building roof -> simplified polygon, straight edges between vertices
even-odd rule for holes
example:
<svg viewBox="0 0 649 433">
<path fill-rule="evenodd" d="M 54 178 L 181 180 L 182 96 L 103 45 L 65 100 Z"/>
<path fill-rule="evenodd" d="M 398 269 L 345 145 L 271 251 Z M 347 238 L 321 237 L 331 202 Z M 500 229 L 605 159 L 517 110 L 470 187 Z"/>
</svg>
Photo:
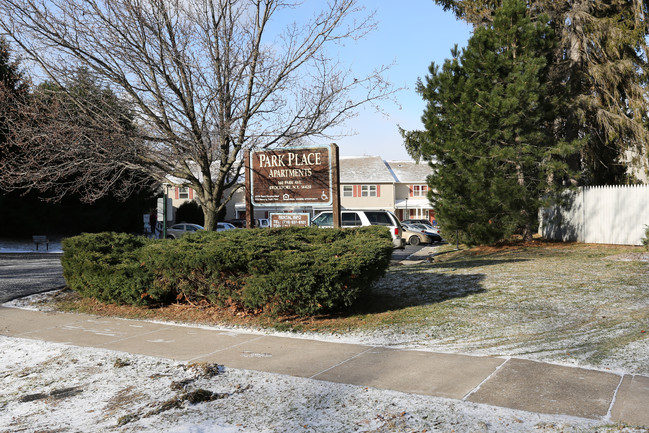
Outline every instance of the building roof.
<svg viewBox="0 0 649 433">
<path fill-rule="evenodd" d="M 340 183 L 395 183 L 396 180 L 380 156 L 354 156 L 352 157 L 346 156 L 339 157 L 340 169 Z"/>
<path fill-rule="evenodd" d="M 339 158 L 341 183 L 426 183 L 428 175 L 432 174 L 433 170 L 427 162 L 417 163 L 413 161 L 383 161 L 381 157 L 377 156 L 347 156 Z"/>
<path fill-rule="evenodd" d="M 426 183 L 427 177 L 433 173 L 433 170 L 427 162 L 423 162 L 417 163 L 413 161 L 385 161 L 385 165 L 389 168 L 394 177 L 398 183 Z"/>
</svg>

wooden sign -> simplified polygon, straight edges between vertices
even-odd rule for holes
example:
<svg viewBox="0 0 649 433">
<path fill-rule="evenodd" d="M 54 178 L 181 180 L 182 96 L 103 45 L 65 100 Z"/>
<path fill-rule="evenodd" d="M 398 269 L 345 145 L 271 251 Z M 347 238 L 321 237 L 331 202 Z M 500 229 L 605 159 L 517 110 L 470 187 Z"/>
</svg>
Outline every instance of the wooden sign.
<svg viewBox="0 0 649 433">
<path fill-rule="evenodd" d="M 284 227 L 301 226 L 306 227 L 310 225 L 310 214 L 306 213 L 270 213 L 270 223 L 272 228 L 279 227 Z"/>
<path fill-rule="evenodd" d="M 251 172 L 250 186 L 252 204 L 256 206 L 331 206 L 333 201 L 332 155 L 330 147 L 309 147 L 307 148 L 285 148 L 250 152 L 250 159 L 249 164 Z"/>
</svg>

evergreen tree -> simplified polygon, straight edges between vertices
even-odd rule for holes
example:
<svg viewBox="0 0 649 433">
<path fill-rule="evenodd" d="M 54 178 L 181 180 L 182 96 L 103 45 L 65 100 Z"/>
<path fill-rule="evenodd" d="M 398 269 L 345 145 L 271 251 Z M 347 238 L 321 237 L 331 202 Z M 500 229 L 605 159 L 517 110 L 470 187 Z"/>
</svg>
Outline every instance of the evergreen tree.
<svg viewBox="0 0 649 433">
<path fill-rule="evenodd" d="M 649 69 L 647 42 L 646 38 L 649 34 L 649 0 L 528 0 L 527 5 L 532 14 L 546 13 L 557 36 L 557 44 L 550 61 L 550 77 L 555 95 L 570 101 L 557 115 L 555 126 L 558 135 L 566 140 L 587 139 L 581 153 L 572 160 L 572 167 L 580 171 L 582 175 L 574 181 L 583 184 L 615 184 L 635 181 L 627 171 L 627 166 L 646 171 L 649 131 L 645 124 L 647 109 L 646 75 Z M 445 8 L 454 12 L 457 17 L 477 26 L 491 25 L 496 8 L 501 4 L 502 0 L 433 0 Z"/>
<path fill-rule="evenodd" d="M 29 90 L 29 84 L 20 68 L 18 60 L 11 58 L 11 52 L 9 44 L 4 37 L 0 37 L 0 146 L 4 143 L 9 132 L 10 125 L 19 114 L 18 105 L 27 97 Z"/>
<path fill-rule="evenodd" d="M 524 0 L 506 0 L 496 13 L 492 26 L 477 28 L 464 51 L 452 50 L 453 58 L 446 61 L 440 70 L 434 63 L 419 90 L 427 103 L 423 118 L 427 134 L 406 133 L 406 138 L 412 138 L 423 156 L 430 161 L 436 173 L 429 180 L 438 219 L 447 231 L 462 230 L 468 237 L 464 240 L 470 243 L 491 243 L 517 233 L 529 241 L 537 223 L 537 215 L 543 195 L 551 191 L 553 183 L 567 175 L 565 156 L 576 150 L 576 144 L 557 141 L 553 134 L 553 121 L 560 104 L 552 95 L 548 84 L 549 60 L 554 47 L 554 36 L 545 16 L 531 21 Z"/>
<path fill-rule="evenodd" d="M 7 160 L 20 161 L 19 166 L 31 169 L 43 178 L 36 183 L 33 178 L 16 179 L 15 185 L 23 182 L 25 188 L 0 191 L 0 236 L 24 236 L 36 233 L 53 233 L 64 234 L 110 230 L 138 232 L 142 229 L 142 215 L 148 213 L 154 204 L 150 198 L 156 182 L 132 169 L 117 171 L 109 159 L 119 157 L 110 149 L 135 127 L 129 107 L 87 70 L 80 69 L 70 74 L 63 86 L 50 82 L 46 82 L 32 88 L 24 77 L 16 61 L 11 61 L 7 44 L 0 44 L 0 178 L 8 176 L 12 172 L 3 170 Z M 107 147 L 104 153 L 106 161 L 101 170 L 87 171 L 84 166 L 88 164 L 89 152 L 99 143 Z M 92 205 L 80 203 L 89 199 L 86 189 L 105 191 Z M 38 151 L 48 147 L 61 149 L 59 160 L 53 161 L 44 156 L 52 153 Z M 67 194 L 55 203 L 47 202 L 48 198 L 60 196 L 56 188 L 69 184 Z M 59 182 L 51 183 L 53 169 L 59 170 Z M 120 182 L 139 187 L 137 193 L 131 188 L 119 187 Z M 74 100 L 83 100 L 83 104 L 77 104 Z"/>
<path fill-rule="evenodd" d="M 136 192 L 149 189 L 152 183 L 150 174 L 141 172 L 138 165 L 129 163 L 137 156 L 135 150 L 137 141 L 134 117 L 129 106 L 122 100 L 95 75 L 85 68 L 80 68 L 70 73 L 66 81 L 62 83 L 47 81 L 35 87 L 27 102 L 20 105 L 21 119 L 14 122 L 11 145 L 14 150 L 6 163 L 0 162 L 0 185 L 6 189 L 27 192 L 36 191 L 41 197 L 53 200 L 60 200 L 67 196 L 89 203 L 107 195 L 124 199 Z M 25 171 L 23 176 L 15 176 L 18 167 Z"/>
</svg>

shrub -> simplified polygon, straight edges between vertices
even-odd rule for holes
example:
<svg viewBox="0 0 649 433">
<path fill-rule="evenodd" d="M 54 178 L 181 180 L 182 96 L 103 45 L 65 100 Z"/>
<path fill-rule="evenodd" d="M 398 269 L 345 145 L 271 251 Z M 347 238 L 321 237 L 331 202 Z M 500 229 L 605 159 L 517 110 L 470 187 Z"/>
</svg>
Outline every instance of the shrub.
<svg viewBox="0 0 649 433">
<path fill-rule="evenodd" d="M 151 272 L 141 264 L 138 254 L 143 246 L 150 241 L 143 237 L 126 234 L 112 233 L 99 233 L 97 234 L 85 234 L 63 240 L 62 244 L 64 252 L 62 259 L 63 275 L 69 287 L 85 297 L 93 297 L 104 302 L 113 302 L 140 305 L 145 304 L 142 294 L 146 292 L 153 280 Z"/>
<path fill-rule="evenodd" d="M 197 224 L 204 225 L 204 215 L 201 206 L 195 201 L 188 201 L 181 204 L 178 208 L 175 215 L 175 220 L 178 222 L 184 222 Z"/>
<path fill-rule="evenodd" d="M 89 238 L 85 235 L 63 245 L 73 250 L 64 252 L 64 269 L 74 267 L 77 271 L 65 270 L 69 286 L 83 295 L 116 302 L 139 304 L 150 302 L 164 304 L 175 300 L 193 303 L 207 303 L 269 313 L 293 313 L 304 316 L 332 310 L 340 310 L 351 305 L 366 288 L 383 275 L 388 266 L 392 250 L 391 238 L 387 228 L 374 226 L 342 230 L 311 228 L 296 228 L 241 230 L 233 230 L 222 232 L 198 232 L 174 241 L 165 240 L 149 241 L 120 237 Z M 89 266 L 90 258 L 97 259 L 101 266 Z M 128 284 L 127 289 L 117 287 L 118 284 Z M 92 276 L 81 276 L 80 269 Z M 92 282 L 92 289 L 83 286 Z M 106 279 L 104 287 L 98 283 Z M 74 285 L 68 278 L 76 279 Z M 72 259 L 75 254 L 81 257 Z"/>
<path fill-rule="evenodd" d="M 644 245 L 647 250 L 649 250 L 649 225 L 645 225 L 645 237 L 641 239 L 642 244 Z"/>
</svg>

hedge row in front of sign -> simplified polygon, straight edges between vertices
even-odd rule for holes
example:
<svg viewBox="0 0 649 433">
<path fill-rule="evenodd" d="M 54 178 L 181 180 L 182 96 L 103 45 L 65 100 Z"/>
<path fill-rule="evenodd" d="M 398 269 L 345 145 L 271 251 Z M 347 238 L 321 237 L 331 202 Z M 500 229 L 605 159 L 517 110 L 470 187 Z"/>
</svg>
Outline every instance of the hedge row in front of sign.
<svg viewBox="0 0 649 433">
<path fill-rule="evenodd" d="M 178 302 L 190 302 L 194 304 L 215 304 L 237 310 L 257 313 L 310 315 L 333 311 L 340 311 L 352 305 L 362 292 L 383 275 L 389 264 L 392 248 L 390 233 L 384 226 L 342 230 L 294 227 L 279 229 L 231 230 L 223 232 L 200 232 L 175 240 L 150 240 L 132 235 L 111 233 L 86 234 L 64 240 L 62 262 L 66 281 L 69 287 L 84 296 L 112 303 L 155 306 Z"/>
</svg>

